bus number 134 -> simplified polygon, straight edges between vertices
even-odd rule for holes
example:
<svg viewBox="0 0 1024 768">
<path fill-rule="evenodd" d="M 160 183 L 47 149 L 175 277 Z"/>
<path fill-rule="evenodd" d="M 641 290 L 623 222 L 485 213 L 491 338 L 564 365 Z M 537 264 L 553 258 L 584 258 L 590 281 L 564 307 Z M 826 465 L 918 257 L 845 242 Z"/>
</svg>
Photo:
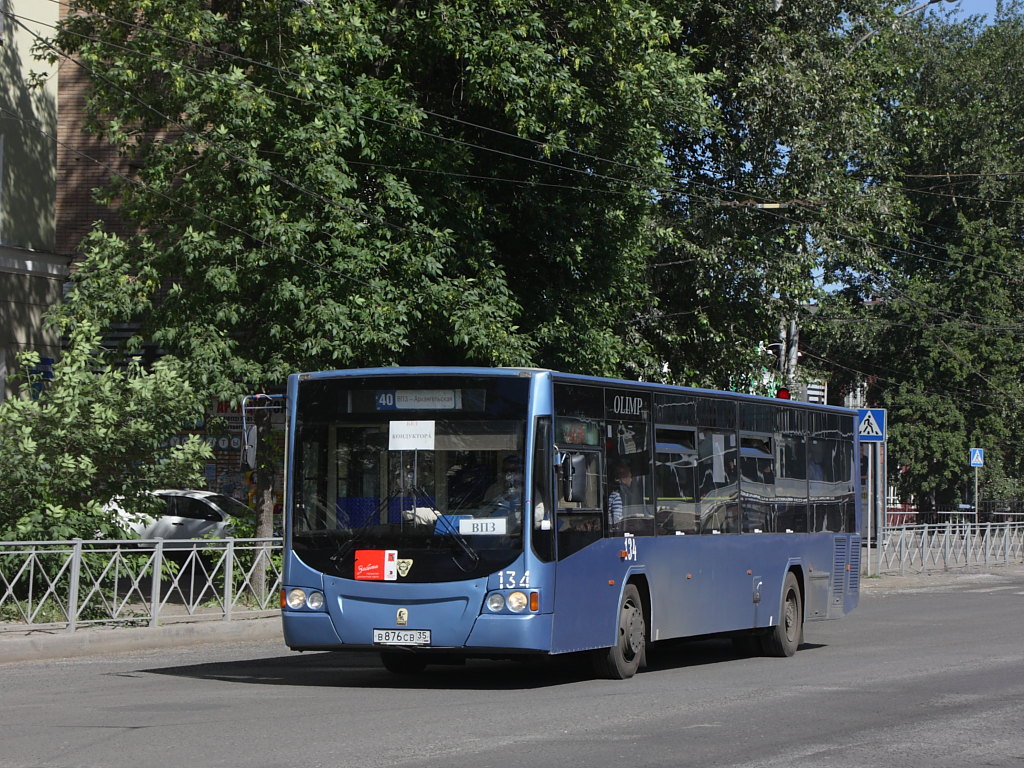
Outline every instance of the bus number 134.
<svg viewBox="0 0 1024 768">
<path fill-rule="evenodd" d="M 529 588 L 530 584 L 530 577 L 529 570 L 523 572 L 522 577 L 517 579 L 518 573 L 511 570 L 507 570 L 498 572 L 499 582 L 499 588 Z"/>
</svg>

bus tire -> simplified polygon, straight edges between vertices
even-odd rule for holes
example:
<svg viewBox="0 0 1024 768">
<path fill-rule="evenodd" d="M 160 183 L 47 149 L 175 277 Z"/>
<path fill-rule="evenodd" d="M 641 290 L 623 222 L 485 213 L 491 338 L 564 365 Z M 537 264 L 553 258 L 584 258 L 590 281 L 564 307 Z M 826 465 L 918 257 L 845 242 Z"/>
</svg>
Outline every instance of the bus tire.
<svg viewBox="0 0 1024 768">
<path fill-rule="evenodd" d="M 599 649 L 593 652 L 593 663 L 596 674 L 607 679 L 626 679 L 632 677 L 644 663 L 646 647 L 646 628 L 644 616 L 644 607 L 638 589 L 632 584 L 627 584 L 624 590 L 620 607 L 616 643 L 609 648 Z"/>
<path fill-rule="evenodd" d="M 802 602 L 799 585 L 793 572 L 788 572 L 785 580 L 778 624 L 768 630 L 761 640 L 765 655 L 779 657 L 790 657 L 795 653 L 802 640 L 803 623 Z"/>
<path fill-rule="evenodd" d="M 425 668 L 427 663 L 425 659 L 422 655 L 412 653 L 392 652 L 381 652 L 380 656 L 383 666 L 391 673 L 402 675 L 411 675 L 421 673 Z"/>
</svg>

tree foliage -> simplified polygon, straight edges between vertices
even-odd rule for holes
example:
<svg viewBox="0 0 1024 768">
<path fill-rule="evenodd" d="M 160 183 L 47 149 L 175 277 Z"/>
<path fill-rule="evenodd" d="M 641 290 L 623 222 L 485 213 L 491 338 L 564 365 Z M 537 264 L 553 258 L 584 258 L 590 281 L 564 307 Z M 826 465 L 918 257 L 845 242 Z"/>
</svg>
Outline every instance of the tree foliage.
<svg viewBox="0 0 1024 768">
<path fill-rule="evenodd" d="M 371 0 L 286 5 L 221 0 L 126 7 L 115 0 L 79 0 L 56 42 L 90 73 L 94 127 L 138 161 L 139 173 L 117 184 L 107 197 L 143 230 L 127 244 L 126 268 L 146 268 L 159 278 L 135 310 L 148 319 L 147 338 L 218 374 L 221 391 L 279 385 L 288 371 L 367 364 L 426 363 L 535 364 L 570 370 L 728 386 L 738 370 L 756 369 L 758 342 L 771 338 L 780 320 L 815 294 L 814 272 L 824 262 L 858 265 L 864 250 L 844 235 L 895 204 L 883 190 L 866 188 L 852 172 L 879 173 L 892 157 L 879 103 L 862 73 L 880 61 L 871 48 L 852 46 L 852 36 L 892 18 L 879 0 L 816 3 L 813 8 L 767 0 L 734 7 L 708 1 L 608 0 L 599 3 L 448 0 L 417 5 Z"/>
<path fill-rule="evenodd" d="M 992 30 L 904 15 L 882 0 L 831 0 L 821 3 L 613 0 L 599 2 L 340 0 L 272 4 L 259 0 L 76 1 L 48 55 L 65 54 L 89 74 L 91 126 L 133 160 L 133 171 L 102 194 L 138 232 L 128 237 L 98 232 L 88 242 L 65 318 L 81 313 L 143 323 L 135 347 L 145 342 L 176 354 L 196 389 L 221 397 L 278 388 L 292 371 L 361 365 L 438 364 L 530 365 L 722 387 L 751 386 L 764 363 L 760 350 L 803 305 L 822 299 L 815 339 L 819 355 L 871 377 L 895 424 L 892 447 L 920 472 L 912 484 L 946 495 L 956 485 L 953 458 L 980 428 L 1013 427 L 1016 411 L 994 418 L 993 392 L 1013 385 L 1018 362 L 1002 325 L 1016 301 L 1013 282 L 980 295 L 977 280 L 1008 273 L 1018 246 L 1019 210 L 990 201 L 1015 200 L 1017 177 L 973 176 L 976 191 L 950 201 L 910 182 L 918 173 L 989 173 L 1015 167 L 1020 135 L 1012 69 L 1016 5 Z M 967 392 L 980 406 L 945 418 L 941 391 Z M 822 301 L 826 283 L 843 283 L 849 289 Z M 977 331 L 992 327 L 1004 335 L 979 344 Z M 915 425 L 950 425 L 947 437 Z"/>
<path fill-rule="evenodd" d="M 911 214 L 905 237 L 885 239 L 873 234 L 881 258 L 878 268 L 858 274 L 825 308 L 816 342 L 821 352 L 842 364 L 833 380 L 869 380 L 874 403 L 889 408 L 891 478 L 906 497 L 912 495 L 925 504 L 948 505 L 972 499 L 974 478 L 968 467 L 968 448 L 987 448 L 984 477 L 990 497 L 1019 494 L 1024 456 L 1022 424 L 1024 352 L 1019 342 L 1024 295 L 1019 275 L 1024 226 L 1024 116 L 1018 104 L 1024 76 L 1017 64 L 1024 39 L 1024 17 L 1019 3 L 1005 4 L 1004 15 L 991 24 L 932 16 L 894 30 L 884 41 L 901 79 L 887 87 L 901 96 L 889 109 L 890 132 L 904 148 L 899 171 L 884 182 L 904 196 Z"/>
<path fill-rule="evenodd" d="M 146 337 L 195 364 L 221 392 L 279 385 L 296 369 L 403 363 L 543 364 L 609 374 L 627 366 L 621 338 L 629 320 L 652 301 L 643 270 L 658 233 L 649 224 L 657 188 L 669 179 L 660 139 L 663 125 L 703 111 L 702 78 L 674 45 L 679 23 L 652 3 L 630 0 L 585 4 L 437 2 L 422 6 L 368 0 L 301 4 L 250 2 L 155 2 L 129 8 L 112 0 L 79 2 L 58 40 L 92 75 L 91 108 L 107 138 L 139 160 L 139 176 L 117 184 L 109 195 L 142 230 L 134 238 L 97 240 L 90 256 L 110 263 L 109 247 L 127 254 L 125 270 L 144 268 L 157 278 L 133 310 L 147 318 Z"/>
<path fill-rule="evenodd" d="M 202 418 L 203 402 L 178 372 L 174 358 L 163 358 L 148 372 L 137 362 L 111 367 L 100 346 L 100 327 L 86 321 L 68 329 L 68 343 L 61 358 L 53 364 L 52 378 L 41 371 L 37 354 L 28 352 L 20 358 L 16 394 L 0 403 L 0 518 L 0 539 L 121 537 L 124 533 L 111 514 L 103 509 L 104 502 L 119 497 L 127 510 L 142 510 L 141 491 L 162 487 L 192 487 L 199 481 L 203 463 L 211 457 L 210 448 L 195 436 L 172 448 L 166 444 L 186 424 Z"/>
</svg>

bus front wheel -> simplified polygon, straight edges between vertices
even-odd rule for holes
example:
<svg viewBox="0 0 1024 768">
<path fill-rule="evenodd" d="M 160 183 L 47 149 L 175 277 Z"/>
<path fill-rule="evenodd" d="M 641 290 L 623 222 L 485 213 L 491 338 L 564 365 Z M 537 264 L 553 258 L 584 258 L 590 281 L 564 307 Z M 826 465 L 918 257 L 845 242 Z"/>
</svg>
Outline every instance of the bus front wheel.
<svg viewBox="0 0 1024 768">
<path fill-rule="evenodd" d="M 595 650 L 593 658 L 595 671 L 599 676 L 611 679 L 626 679 L 632 677 L 644 662 L 646 645 L 646 629 L 642 599 L 635 585 L 629 584 L 625 587 L 620 607 L 616 644 L 609 648 Z"/>
<path fill-rule="evenodd" d="M 788 572 L 784 583 L 783 594 L 780 611 L 779 622 L 762 637 L 763 650 L 766 655 L 780 657 L 789 657 L 795 653 L 802 639 L 803 624 L 802 601 L 798 582 L 793 572 Z"/>
</svg>

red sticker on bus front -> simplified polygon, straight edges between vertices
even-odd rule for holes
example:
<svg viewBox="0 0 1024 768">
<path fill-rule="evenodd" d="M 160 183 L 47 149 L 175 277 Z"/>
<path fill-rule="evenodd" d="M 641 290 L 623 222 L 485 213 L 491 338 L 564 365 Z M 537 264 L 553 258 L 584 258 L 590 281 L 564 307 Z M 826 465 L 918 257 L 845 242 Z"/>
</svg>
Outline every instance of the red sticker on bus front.
<svg viewBox="0 0 1024 768">
<path fill-rule="evenodd" d="M 355 580 L 397 580 L 397 550 L 356 550 L 355 555 L 354 576 Z"/>
</svg>

